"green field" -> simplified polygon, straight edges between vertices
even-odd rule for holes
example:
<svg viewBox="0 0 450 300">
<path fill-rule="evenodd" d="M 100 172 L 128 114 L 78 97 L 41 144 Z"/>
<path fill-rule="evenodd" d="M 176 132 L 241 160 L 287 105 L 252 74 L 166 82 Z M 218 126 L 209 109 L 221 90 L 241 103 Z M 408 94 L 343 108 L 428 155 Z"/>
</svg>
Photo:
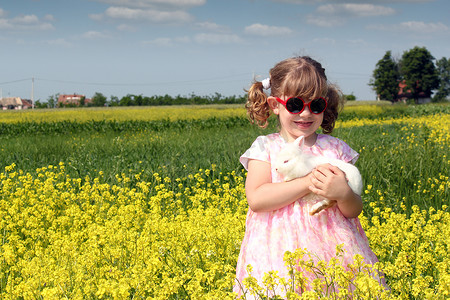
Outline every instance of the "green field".
<svg viewBox="0 0 450 300">
<path fill-rule="evenodd" d="M 153 108 L 143 108 L 130 114 L 128 109 L 100 110 L 64 110 L 65 118 L 60 115 L 52 119 L 52 111 L 38 112 L 0 112 L 0 166 L 2 170 L 0 205 L 2 238 L 0 298 L 66 298 L 129 299 L 134 298 L 177 299 L 221 299 L 229 297 L 241 238 L 243 234 L 246 206 L 243 188 L 245 173 L 238 159 L 258 135 L 276 131 L 276 120 L 264 131 L 248 123 L 243 109 L 235 106 L 208 106 L 208 111 L 203 107 L 166 108 L 155 112 Z M 363 222 L 374 250 L 385 265 L 387 279 L 393 290 L 392 299 L 446 299 L 450 282 L 449 251 L 449 143 L 450 105 L 402 106 L 352 103 L 344 110 L 333 134 L 345 141 L 362 155 L 357 163 L 365 182 Z M 209 233 L 203 232 L 204 225 L 211 229 Z M 395 240 L 394 236 L 403 236 L 403 240 Z M 398 269 L 395 276 L 389 268 Z"/>
<path fill-rule="evenodd" d="M 44 122 L 39 115 L 41 111 L 20 113 L 12 112 L 7 116 L 16 116 L 18 122 L 0 123 L 0 166 L 4 167 L 15 163 L 18 169 L 30 172 L 44 166 L 65 163 L 69 175 L 81 177 L 88 176 L 95 177 L 99 171 L 104 171 L 107 182 L 112 182 L 117 174 L 123 173 L 127 174 L 142 173 L 145 179 L 151 177 L 155 171 L 171 178 L 182 177 L 210 167 L 214 163 L 220 171 L 244 173 L 238 159 L 257 136 L 276 131 L 276 119 L 272 122 L 270 127 L 264 130 L 252 125 L 247 121 L 243 110 L 224 118 L 222 113 L 226 106 L 210 107 L 186 107 L 186 112 L 173 121 L 167 120 L 172 115 L 170 107 L 140 108 L 129 114 L 129 108 L 113 109 L 108 120 L 97 120 L 98 116 L 107 114 L 97 108 L 90 111 L 80 109 L 56 111 L 67 119 L 55 121 L 47 117 Z M 424 208 L 443 205 L 442 198 L 424 201 L 415 195 L 414 185 L 420 179 L 426 179 L 449 174 L 446 154 L 427 135 L 431 129 L 420 124 L 404 131 L 407 122 L 389 122 L 390 119 L 399 120 L 403 118 L 427 116 L 432 119 L 450 110 L 448 105 L 433 105 L 416 107 L 384 105 L 362 105 L 358 102 L 350 102 L 350 106 L 343 112 L 334 134 L 362 154 L 358 164 L 367 183 L 385 192 L 391 193 L 395 199 L 401 196 L 413 197 L 408 202 L 419 204 Z M 406 149 L 410 146 L 402 139 L 411 135 L 416 139 L 417 149 Z M 204 109 L 210 110 L 208 115 L 198 114 L 202 117 L 195 120 L 195 112 Z M 339 124 L 352 121 L 361 123 L 343 128 Z M 142 120 L 153 113 L 161 120 Z M 34 113 L 39 121 L 25 121 Z M 368 120 L 383 121 L 384 123 L 369 124 Z"/>
</svg>

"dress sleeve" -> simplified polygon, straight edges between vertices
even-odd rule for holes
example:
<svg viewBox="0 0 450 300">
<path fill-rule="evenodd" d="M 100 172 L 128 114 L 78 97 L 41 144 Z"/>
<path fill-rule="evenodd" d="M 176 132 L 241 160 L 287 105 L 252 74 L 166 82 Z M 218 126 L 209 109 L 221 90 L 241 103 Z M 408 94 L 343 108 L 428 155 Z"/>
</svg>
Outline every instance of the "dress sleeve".
<svg viewBox="0 0 450 300">
<path fill-rule="evenodd" d="M 343 160 L 346 162 L 353 164 L 355 164 L 359 157 L 359 153 L 352 149 L 349 145 L 342 141 L 340 141 L 340 145 L 339 150 L 342 161 Z"/>
<path fill-rule="evenodd" d="M 254 159 L 259 160 L 266 162 L 270 162 L 268 147 L 268 140 L 266 136 L 259 136 L 253 143 L 249 149 L 240 157 L 240 161 L 246 170 L 248 170 L 248 163 L 250 159 Z"/>
</svg>

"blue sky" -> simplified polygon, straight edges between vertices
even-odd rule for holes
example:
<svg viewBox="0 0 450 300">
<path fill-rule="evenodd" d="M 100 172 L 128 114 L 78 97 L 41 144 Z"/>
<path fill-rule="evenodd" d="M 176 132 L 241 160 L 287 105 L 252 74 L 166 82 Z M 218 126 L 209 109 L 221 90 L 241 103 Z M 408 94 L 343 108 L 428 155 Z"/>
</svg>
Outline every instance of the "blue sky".
<svg viewBox="0 0 450 300">
<path fill-rule="evenodd" d="M 107 97 L 131 94 L 148 96 L 157 95 L 211 95 L 217 92 L 225 96 L 242 95 L 255 75 L 259 80 L 267 77 L 270 68 L 280 60 L 295 55 L 309 55 L 321 62 L 326 69 L 329 80 L 339 85 L 345 94 L 354 94 L 358 100 L 372 100 L 377 97 L 368 84 L 377 61 L 390 49 L 396 58 L 415 46 L 426 47 L 435 58 L 450 57 L 450 1 L 444 0 L 351 1 L 331 0 L 93 0 L 0 0 L 0 55 L 1 59 L 0 90 L 2 97 L 15 96 L 30 99 L 33 85 L 34 99 L 45 102 L 52 94 L 78 93 L 91 97 L 98 91 Z"/>
</svg>

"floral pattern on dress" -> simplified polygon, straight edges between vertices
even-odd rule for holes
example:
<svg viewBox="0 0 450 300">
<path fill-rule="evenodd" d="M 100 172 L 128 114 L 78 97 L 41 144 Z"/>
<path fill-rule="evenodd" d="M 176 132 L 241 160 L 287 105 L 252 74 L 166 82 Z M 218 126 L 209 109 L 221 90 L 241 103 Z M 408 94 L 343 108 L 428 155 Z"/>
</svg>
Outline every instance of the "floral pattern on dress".
<svg viewBox="0 0 450 300">
<path fill-rule="evenodd" d="M 283 260 L 285 251 L 293 251 L 299 248 L 307 249 L 321 260 L 327 261 L 336 255 L 336 245 L 343 244 L 344 252 L 343 261 L 345 265 L 351 262 L 354 255 L 359 254 L 364 257 L 366 263 L 374 263 L 378 261 L 375 255 L 370 248 L 367 238 L 357 217 L 351 219 L 344 217 L 336 205 L 313 216 L 309 215 L 309 208 L 315 201 L 306 201 L 301 198 L 280 209 L 269 212 L 253 212 L 249 207 L 247 215 L 245 235 L 242 243 L 236 271 L 237 280 L 242 284 L 244 278 L 248 276 L 246 269 L 247 265 L 252 265 L 252 274 L 260 283 L 264 273 L 274 270 L 278 272 L 278 276 L 288 278 L 287 269 Z M 265 136 L 259 136 L 250 147 L 239 159 L 246 170 L 249 159 L 256 159 L 270 163 L 277 155 L 286 142 L 278 132 Z M 327 157 L 340 159 L 354 164 L 360 155 L 344 142 L 332 136 L 319 134 L 314 145 L 305 149 L 314 155 L 322 155 Z M 283 182 L 283 177 L 272 166 L 271 170 L 272 182 Z M 238 295 L 242 295 L 241 284 L 235 284 L 234 290 Z M 248 295 L 246 299 L 250 299 Z"/>
</svg>

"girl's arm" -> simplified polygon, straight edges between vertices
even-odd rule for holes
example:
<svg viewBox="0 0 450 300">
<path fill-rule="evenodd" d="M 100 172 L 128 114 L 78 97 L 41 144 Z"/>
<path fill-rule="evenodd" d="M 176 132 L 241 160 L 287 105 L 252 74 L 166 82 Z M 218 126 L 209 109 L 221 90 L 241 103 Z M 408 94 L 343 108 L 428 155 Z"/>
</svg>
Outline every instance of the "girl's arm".
<svg viewBox="0 0 450 300">
<path fill-rule="evenodd" d="M 271 174 L 271 167 L 270 163 L 252 159 L 248 163 L 248 172 L 245 186 L 247 199 L 250 208 L 255 212 L 272 211 L 283 207 L 291 203 L 310 192 L 309 187 L 312 184 L 310 179 L 311 173 L 304 177 L 295 179 L 287 182 L 272 183 Z"/>
<path fill-rule="evenodd" d="M 348 218 L 356 218 L 362 211 L 363 205 L 361 197 L 353 192 L 349 186 L 344 172 L 338 168 L 329 164 L 321 165 L 311 172 L 312 176 L 311 180 L 312 184 L 310 190 L 314 193 L 331 200 L 336 200 L 338 207 L 344 216 Z"/>
</svg>

